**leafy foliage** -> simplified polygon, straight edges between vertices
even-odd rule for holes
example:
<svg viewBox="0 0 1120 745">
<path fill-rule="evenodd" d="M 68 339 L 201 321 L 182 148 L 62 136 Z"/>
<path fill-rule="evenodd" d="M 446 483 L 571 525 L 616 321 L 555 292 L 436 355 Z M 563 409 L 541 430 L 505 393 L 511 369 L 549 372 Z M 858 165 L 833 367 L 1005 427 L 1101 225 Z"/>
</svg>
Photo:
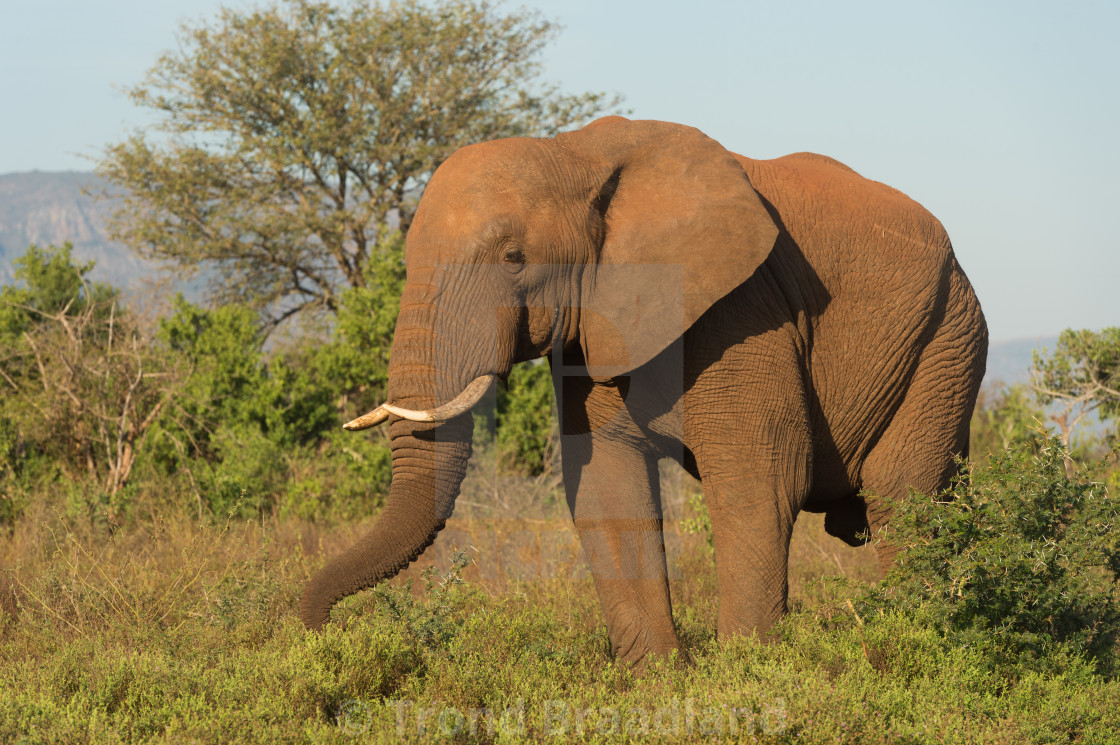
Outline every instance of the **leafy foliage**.
<svg viewBox="0 0 1120 745">
<path fill-rule="evenodd" d="M 976 457 L 1011 449 L 1019 450 L 1025 448 L 1037 450 L 1045 437 L 1039 432 L 1044 428 L 1045 412 L 1036 403 L 1030 390 L 1025 385 L 1014 385 L 994 391 L 982 391 L 971 422 L 970 450 Z"/>
<path fill-rule="evenodd" d="M 308 371 L 294 368 L 282 358 L 266 360 L 262 351 L 263 331 L 256 315 L 245 306 L 229 305 L 208 311 L 179 298 L 174 302 L 172 315 L 160 320 L 159 339 L 171 349 L 184 354 L 195 368 L 178 405 L 184 422 L 189 422 L 193 431 L 184 433 L 205 452 L 204 436 L 221 423 L 242 427 L 255 426 L 280 445 L 304 443 L 335 422 L 335 415 L 326 392 L 312 380 Z"/>
<path fill-rule="evenodd" d="M 223 9 L 216 22 L 184 28 L 178 49 L 161 55 L 145 82 L 129 92 L 135 103 L 160 115 L 150 131 L 108 148 L 99 172 L 128 193 L 112 230 L 116 238 L 150 256 L 173 260 L 186 274 L 205 267 L 215 268 L 211 290 L 222 302 L 241 301 L 255 308 L 270 308 L 274 322 L 306 309 L 340 309 L 342 287 L 363 288 L 375 280 L 381 234 L 392 228 L 409 229 L 419 192 L 437 166 L 462 145 L 504 137 L 552 134 L 593 117 L 616 102 L 599 93 L 568 96 L 539 81 L 541 51 L 557 28 L 528 10 L 501 12 L 484 0 L 336 4 L 312 0 L 283 0 L 246 11 Z"/>
<path fill-rule="evenodd" d="M 0 293 L 0 333 L 5 337 L 0 359 L 0 373 L 8 391 L 0 407 L 0 417 L 8 421 L 36 452 L 50 455 L 71 478 L 81 473 L 96 479 L 104 491 L 113 496 L 128 482 L 140 444 L 174 395 L 182 375 L 178 360 L 153 347 L 135 320 L 119 302 L 116 290 L 85 280 L 93 264 L 78 265 L 72 261 L 69 246 L 41 250 L 33 245 L 17 263 L 17 278 L 24 286 L 7 286 Z"/>
<path fill-rule="evenodd" d="M 102 314 L 107 307 L 107 303 L 117 297 L 117 291 L 101 283 L 90 283 L 87 276 L 94 266 L 93 261 L 77 265 L 72 258 L 72 244 L 64 243 L 61 247 L 50 246 L 44 249 L 32 244 L 24 255 L 15 260 L 15 278 L 19 284 L 0 287 L 0 346 L 7 347 L 18 342 L 20 336 L 51 317 L 60 314 L 79 316 L 90 307 L 97 307 Z"/>
<path fill-rule="evenodd" d="M 945 493 L 931 498 L 918 495 L 893 503 L 895 512 L 886 538 L 904 549 L 884 584 L 869 596 L 868 609 L 902 608 L 912 610 L 958 641 L 993 649 L 998 658 L 1030 669 L 1046 662 L 1056 648 L 1095 659 L 1104 671 L 1114 667 L 1114 650 L 1120 631 L 1120 608 L 1115 585 L 1120 576 L 1120 503 L 1100 484 L 1084 476 L 1068 476 L 1065 467 L 1066 453 L 1057 439 L 1050 438 L 1036 455 L 1025 451 L 1004 451 L 989 457 L 987 466 L 959 480 Z"/>
<path fill-rule="evenodd" d="M 20 516 L 30 500 L 32 491 L 28 482 L 28 447 L 20 436 L 18 429 L 9 417 L 0 417 L 0 526 L 10 526 Z"/>
<path fill-rule="evenodd" d="M 441 572 L 434 566 L 430 566 L 423 571 L 421 576 L 424 584 L 423 592 L 426 602 L 422 604 L 417 602 L 411 593 L 412 585 L 410 580 L 400 587 L 385 583 L 378 585 L 375 590 L 380 610 L 387 613 L 394 622 L 403 624 L 413 639 L 421 645 L 432 648 L 445 648 L 455 636 L 462 624 L 462 612 L 464 604 L 462 571 L 471 563 L 466 553 L 460 550 L 451 557 L 450 566 L 445 572 Z"/>
<path fill-rule="evenodd" d="M 317 350 L 311 362 L 320 376 L 343 395 L 342 407 L 349 419 L 363 413 L 387 399 L 388 363 L 405 278 L 403 238 L 399 231 L 388 231 L 381 236 L 379 249 L 370 266 L 367 286 L 350 288 L 343 292 L 334 325 L 331 342 Z"/>
<path fill-rule="evenodd" d="M 302 343 L 270 356 L 263 351 L 264 329 L 256 312 L 237 303 L 208 310 L 177 297 L 150 333 L 120 301 L 116 289 L 87 281 L 92 264 L 75 264 L 68 248 L 32 249 L 17 262 L 20 284 L 0 288 L 0 322 L 7 336 L 0 355 L 0 383 L 7 391 L 0 401 L 0 524 L 11 524 L 38 495 L 58 494 L 57 505 L 73 518 L 87 517 L 114 526 L 124 523 L 145 493 L 162 510 L 188 510 L 199 516 L 280 514 L 310 519 L 331 515 L 354 517 L 367 514 L 388 488 L 391 464 L 385 436 L 369 440 L 338 431 L 339 359 L 349 360 L 350 372 L 343 384 L 383 390 L 384 360 L 362 360 L 351 348 L 355 336 L 388 335 L 396 313 L 397 279 L 388 271 L 382 297 L 394 296 L 384 309 L 368 298 L 374 287 L 354 291 L 375 312 L 346 311 L 331 344 Z"/>
<path fill-rule="evenodd" d="M 690 513 L 689 517 L 682 519 L 681 528 L 683 533 L 701 536 L 704 540 L 704 552 L 709 557 L 714 556 L 714 535 L 707 505 L 702 492 L 697 491 L 688 496 L 687 504 Z"/>
<path fill-rule="evenodd" d="M 346 335 L 369 334 L 368 326 L 393 322 L 395 309 L 366 316 L 358 311 L 346 311 L 330 345 L 304 344 L 267 358 L 260 345 L 265 334 L 256 314 L 244 305 L 230 305 L 208 311 L 178 298 L 173 305 L 173 313 L 160 321 L 159 340 L 191 361 L 193 371 L 176 402 L 174 415 L 162 419 L 158 440 L 148 451 L 154 468 L 165 474 L 187 471 L 199 504 L 215 514 L 256 515 L 277 509 L 284 514 L 312 518 L 328 509 L 350 514 L 357 505 L 375 503 L 387 488 L 391 470 L 385 437 L 372 441 L 337 431 L 339 415 L 336 399 L 340 386 L 334 376 L 349 362 L 350 377 L 342 382 L 356 385 L 359 380 L 384 380 L 385 370 L 374 360 L 361 367 Z M 368 297 L 372 288 L 353 291 L 356 297 Z"/>
<path fill-rule="evenodd" d="M 531 475 L 537 475 L 550 468 L 552 456 L 558 444 L 554 421 L 554 396 L 550 367 L 542 362 L 528 362 L 515 365 L 509 377 L 508 386 L 498 391 L 496 443 L 501 456 L 509 468 Z"/>
<path fill-rule="evenodd" d="M 1103 420 L 1120 419 L 1120 327 L 1110 327 L 1099 331 L 1066 329 L 1059 337 L 1057 347 L 1052 354 L 1035 352 L 1032 371 L 1033 375 L 1032 386 L 1042 406 L 1056 404 L 1061 408 L 1050 417 L 1060 426 L 1064 445 L 1070 448 L 1073 430 L 1091 413 L 1097 412 Z"/>
</svg>

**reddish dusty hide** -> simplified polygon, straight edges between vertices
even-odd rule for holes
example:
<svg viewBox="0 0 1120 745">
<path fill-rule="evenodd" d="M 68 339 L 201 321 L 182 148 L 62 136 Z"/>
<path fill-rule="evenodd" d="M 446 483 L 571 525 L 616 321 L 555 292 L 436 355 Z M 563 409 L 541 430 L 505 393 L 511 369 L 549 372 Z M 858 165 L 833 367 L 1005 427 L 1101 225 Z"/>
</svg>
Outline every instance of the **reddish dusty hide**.
<svg viewBox="0 0 1120 745">
<path fill-rule="evenodd" d="M 391 576 L 419 556 L 450 516 L 470 454 L 471 406 L 495 377 L 504 378 L 517 361 L 547 356 L 552 366 L 561 424 L 563 470 L 568 503 L 594 575 L 615 654 L 631 664 L 676 648 L 664 552 L 657 461 L 674 458 L 701 481 L 712 520 L 720 597 L 719 634 L 765 632 L 786 609 L 789 539 L 799 511 L 825 512 L 828 532 L 854 545 L 871 536 L 883 567 L 893 559 L 891 546 L 875 537 L 891 518 L 881 497 L 904 498 L 909 487 L 927 493 L 946 487 L 968 442 L 968 424 L 985 365 L 987 334 L 982 312 L 939 221 L 906 196 L 824 156 L 802 153 L 762 162 L 735 155 L 695 129 L 675 124 L 610 117 L 552 139 L 512 139 L 474 145 L 457 152 L 431 178 L 406 241 L 407 278 L 390 364 L 389 403 L 346 426 L 355 430 L 389 421 L 394 475 L 387 507 L 368 536 L 313 577 L 303 598 L 302 617 L 309 628 L 320 628 L 336 601 Z"/>
</svg>

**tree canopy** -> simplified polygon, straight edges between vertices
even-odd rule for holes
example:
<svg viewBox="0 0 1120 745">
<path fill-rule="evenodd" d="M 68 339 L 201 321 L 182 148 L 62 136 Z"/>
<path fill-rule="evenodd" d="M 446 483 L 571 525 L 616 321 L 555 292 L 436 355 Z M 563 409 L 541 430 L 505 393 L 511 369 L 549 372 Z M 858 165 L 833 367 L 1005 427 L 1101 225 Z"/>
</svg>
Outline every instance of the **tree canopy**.
<svg viewBox="0 0 1120 745">
<path fill-rule="evenodd" d="M 436 4 L 407 0 L 386 3 L 279 0 L 251 11 L 223 9 L 215 21 L 182 27 L 179 47 L 162 55 L 142 83 L 128 91 L 133 102 L 158 114 L 155 123 L 107 149 L 98 171 L 126 192 L 111 228 L 112 236 L 151 258 L 170 260 L 185 275 L 209 268 L 211 297 L 217 302 L 243 301 L 266 313 L 274 323 L 307 309 L 338 310 L 342 290 L 370 283 L 371 262 L 385 244 L 399 241 L 392 233 L 407 231 L 421 190 L 434 170 L 461 145 L 503 137 L 551 135 L 615 108 L 619 100 L 601 93 L 565 94 L 540 79 L 540 53 L 559 29 L 533 11 L 503 12 L 485 0 L 457 0 Z"/>
<path fill-rule="evenodd" d="M 1120 419 L 1120 327 L 1108 327 L 1099 331 L 1067 329 L 1061 333 L 1055 351 L 1051 354 L 1035 352 L 1032 368 L 1032 387 L 1040 403 L 1045 406 L 1057 405 L 1057 411 L 1049 417 L 1059 425 L 1063 444 L 1069 447 L 1073 429 L 1091 413 L 1097 412 L 1102 420 Z"/>
</svg>

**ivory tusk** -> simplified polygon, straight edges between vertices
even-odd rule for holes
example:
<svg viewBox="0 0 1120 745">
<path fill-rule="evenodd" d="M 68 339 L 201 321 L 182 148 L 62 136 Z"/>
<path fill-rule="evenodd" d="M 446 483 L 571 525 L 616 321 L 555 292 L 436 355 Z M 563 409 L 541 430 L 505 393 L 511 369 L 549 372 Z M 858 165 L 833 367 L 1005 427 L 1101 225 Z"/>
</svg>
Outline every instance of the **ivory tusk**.
<svg viewBox="0 0 1120 745">
<path fill-rule="evenodd" d="M 408 420 L 420 422 L 442 422 L 460 415 L 475 406 L 496 379 L 496 375 L 488 374 L 476 378 L 452 401 L 433 410 L 414 411 L 386 403 L 382 404 L 369 412 L 343 425 L 343 428 L 349 431 L 358 431 L 376 426 L 386 421 L 391 413 Z"/>
<path fill-rule="evenodd" d="M 381 409 L 406 419 L 419 422 L 443 422 L 460 415 L 474 407 L 486 392 L 497 377 L 492 373 L 475 378 L 455 399 L 433 410 L 414 411 L 393 405 L 388 403 L 382 404 Z"/>
<path fill-rule="evenodd" d="M 350 431 L 357 431 L 367 429 L 378 425 L 386 421 L 389 417 L 389 413 L 382 404 L 369 412 L 343 425 L 343 428 Z"/>
</svg>

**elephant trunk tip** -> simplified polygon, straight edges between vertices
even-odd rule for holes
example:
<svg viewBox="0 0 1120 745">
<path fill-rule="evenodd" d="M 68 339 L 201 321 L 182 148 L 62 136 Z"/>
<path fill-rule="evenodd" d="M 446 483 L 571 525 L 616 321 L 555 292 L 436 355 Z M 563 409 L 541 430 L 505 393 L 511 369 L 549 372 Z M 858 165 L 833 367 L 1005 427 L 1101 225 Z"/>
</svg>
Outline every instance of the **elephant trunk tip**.
<svg viewBox="0 0 1120 745">
<path fill-rule="evenodd" d="M 319 632 L 330 620 L 330 612 L 335 602 L 329 602 L 315 591 L 317 583 L 313 582 L 306 590 L 302 598 L 300 608 L 300 617 L 307 631 Z"/>
<path fill-rule="evenodd" d="M 446 518 L 440 518 L 418 537 L 397 544 L 397 549 L 381 555 L 370 555 L 371 546 L 391 546 L 396 542 L 385 540 L 384 534 L 375 526 L 374 531 L 358 544 L 322 569 L 308 583 L 300 603 L 300 618 L 308 631 L 320 631 L 330 620 L 331 611 L 338 602 L 355 593 L 374 586 L 383 580 L 391 578 L 414 562 L 435 539 L 446 523 Z M 385 531 L 387 526 L 382 526 L 380 530 Z"/>
<path fill-rule="evenodd" d="M 309 611 L 303 610 L 301 613 L 301 618 L 306 630 L 313 632 L 320 632 L 329 620 L 329 613 L 325 613 L 317 611 Z"/>
</svg>

